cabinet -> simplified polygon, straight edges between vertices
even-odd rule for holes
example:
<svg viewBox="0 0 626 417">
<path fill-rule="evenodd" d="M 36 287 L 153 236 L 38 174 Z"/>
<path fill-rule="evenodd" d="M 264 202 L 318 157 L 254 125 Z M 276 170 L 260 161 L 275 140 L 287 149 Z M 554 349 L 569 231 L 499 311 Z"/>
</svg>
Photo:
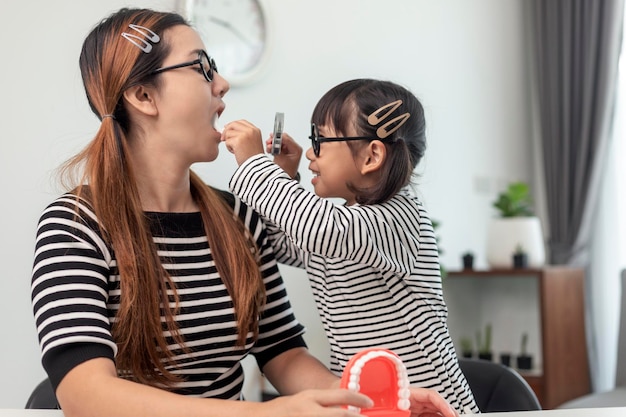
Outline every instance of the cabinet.
<svg viewBox="0 0 626 417">
<path fill-rule="evenodd" d="M 535 392 L 543 408 L 551 409 L 569 400 L 590 392 L 590 380 L 585 331 L 584 292 L 584 273 L 582 269 L 555 266 L 538 269 L 464 271 L 449 271 L 443 282 L 444 295 L 449 311 L 448 326 L 458 354 L 461 355 L 460 338 L 472 337 L 489 323 L 492 328 L 492 351 L 497 362 L 500 353 L 513 353 L 512 366 L 515 366 L 515 356 L 519 353 L 521 334 L 528 333 L 528 352 L 533 355 L 534 369 L 527 371 L 519 371 Z"/>
</svg>

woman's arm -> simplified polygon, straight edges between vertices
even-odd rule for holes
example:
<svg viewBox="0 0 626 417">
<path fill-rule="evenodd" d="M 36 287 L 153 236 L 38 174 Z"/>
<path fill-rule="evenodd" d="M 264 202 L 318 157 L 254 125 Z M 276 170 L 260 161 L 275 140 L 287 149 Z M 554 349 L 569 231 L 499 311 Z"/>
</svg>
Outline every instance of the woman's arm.
<svg viewBox="0 0 626 417">
<path fill-rule="evenodd" d="M 66 417 L 112 417 L 174 417 L 178 416 L 193 417 L 221 417 L 226 415 L 260 417 L 318 416 L 337 417 L 356 417 L 360 414 L 336 407 L 342 405 L 352 405 L 356 407 L 366 407 L 371 406 L 370 400 L 362 395 L 344 390 L 310 390 L 264 403 L 254 402 L 198 398 L 184 396 L 118 378 L 112 360 L 100 358 L 84 362 L 70 371 L 61 382 L 56 392 L 57 397 Z M 308 377 L 303 368 L 300 379 L 305 381 Z"/>
<path fill-rule="evenodd" d="M 316 358 L 310 354 L 306 348 L 295 348 L 282 353 L 271 360 L 265 365 L 262 371 L 275 388 L 283 395 L 289 395 L 307 389 L 320 389 L 335 388 L 339 387 L 339 378 L 330 372 L 327 367 Z M 302 377 L 306 374 L 306 378 Z"/>
</svg>

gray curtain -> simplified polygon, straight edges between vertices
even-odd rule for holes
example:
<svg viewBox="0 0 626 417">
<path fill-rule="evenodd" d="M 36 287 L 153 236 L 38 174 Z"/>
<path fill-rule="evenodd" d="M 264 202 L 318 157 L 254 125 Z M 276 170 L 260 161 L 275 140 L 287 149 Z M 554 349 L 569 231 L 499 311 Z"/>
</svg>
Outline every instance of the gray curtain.
<svg viewBox="0 0 626 417">
<path fill-rule="evenodd" d="M 593 386 L 597 386 L 598 358 L 591 315 L 593 310 L 590 302 L 593 285 L 589 270 L 589 248 L 596 203 L 603 177 L 616 100 L 619 56 L 621 48 L 624 0 L 533 0 L 530 5 L 533 34 L 532 48 L 536 65 L 536 74 L 540 141 L 543 157 L 545 199 L 548 219 L 548 250 L 550 263 L 580 266 L 586 268 L 586 301 L 588 346 Z"/>
<path fill-rule="evenodd" d="M 531 15 L 534 26 L 534 58 L 536 62 L 539 108 L 539 125 L 543 155 L 547 213 L 549 222 L 548 233 L 549 260 L 551 264 L 573 264 L 585 266 L 587 262 L 590 225 L 597 197 L 608 145 L 617 88 L 616 86 L 623 19 L 624 0 L 532 0 Z"/>
</svg>

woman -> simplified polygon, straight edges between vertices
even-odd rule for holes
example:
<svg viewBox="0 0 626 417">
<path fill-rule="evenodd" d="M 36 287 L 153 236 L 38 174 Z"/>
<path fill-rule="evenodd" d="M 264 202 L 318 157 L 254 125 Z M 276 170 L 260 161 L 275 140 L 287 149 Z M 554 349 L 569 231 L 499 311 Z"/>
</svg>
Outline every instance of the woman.
<svg viewBox="0 0 626 417">
<path fill-rule="evenodd" d="M 371 407 L 371 400 L 357 393 L 332 388 L 338 386 L 337 378 L 307 352 L 302 336 L 303 329 L 293 315 L 263 224 L 259 218 L 231 195 L 207 187 L 190 168 L 193 163 L 215 160 L 221 135 L 214 125 L 225 108 L 223 98 L 229 87 L 206 52 L 198 34 L 178 14 L 123 8 L 98 24 L 84 41 L 80 59 L 81 74 L 91 108 L 103 123 L 92 142 L 64 166 L 71 191 L 55 200 L 44 212 L 39 222 L 32 282 L 32 302 L 42 350 L 42 361 L 66 416 L 237 416 L 359 415 L 337 406 Z M 283 396 L 266 404 L 232 400 L 240 399 L 243 374 L 240 362 L 248 353 L 254 355 L 262 371 Z M 414 412 L 441 412 L 453 417 L 454 413 L 436 392 L 412 391 L 412 404 Z"/>
</svg>

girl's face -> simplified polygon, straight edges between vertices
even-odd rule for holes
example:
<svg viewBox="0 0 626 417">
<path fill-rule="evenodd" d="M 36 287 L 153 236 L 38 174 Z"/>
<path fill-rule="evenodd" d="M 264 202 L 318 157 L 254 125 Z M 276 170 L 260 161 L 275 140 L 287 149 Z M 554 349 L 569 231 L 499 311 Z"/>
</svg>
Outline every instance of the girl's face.
<svg viewBox="0 0 626 417">
<path fill-rule="evenodd" d="M 363 178 L 359 169 L 361 157 L 358 152 L 354 155 L 347 142 L 341 141 L 336 142 L 325 142 L 320 144 L 320 149 L 319 156 L 315 156 L 313 148 L 309 148 L 306 152 L 306 158 L 310 161 L 309 168 L 313 174 L 312 184 L 315 192 L 318 196 L 326 198 L 341 198 L 346 200 L 347 205 L 351 205 L 355 203 L 356 196 L 347 186 L 348 183 L 358 187 L 362 184 Z M 343 136 L 336 133 L 333 127 L 319 126 L 318 128 L 320 136 L 329 137 L 339 137 Z M 357 136 L 355 132 L 348 132 L 348 136 Z"/>
<path fill-rule="evenodd" d="M 161 72 L 160 76 L 162 82 L 158 94 L 158 111 L 159 151 L 166 155 L 177 158 L 177 162 L 186 167 L 196 162 L 205 162 L 214 160 L 218 155 L 221 132 L 216 129 L 217 120 L 226 107 L 222 99 L 229 89 L 229 83 L 214 71 L 213 82 L 208 82 L 202 73 L 201 67 L 197 64 Z M 168 29 L 166 34 L 171 50 L 170 54 L 163 63 L 163 67 L 189 62 L 198 59 L 198 52 L 206 48 L 196 31 L 188 26 L 180 25 Z"/>
</svg>

